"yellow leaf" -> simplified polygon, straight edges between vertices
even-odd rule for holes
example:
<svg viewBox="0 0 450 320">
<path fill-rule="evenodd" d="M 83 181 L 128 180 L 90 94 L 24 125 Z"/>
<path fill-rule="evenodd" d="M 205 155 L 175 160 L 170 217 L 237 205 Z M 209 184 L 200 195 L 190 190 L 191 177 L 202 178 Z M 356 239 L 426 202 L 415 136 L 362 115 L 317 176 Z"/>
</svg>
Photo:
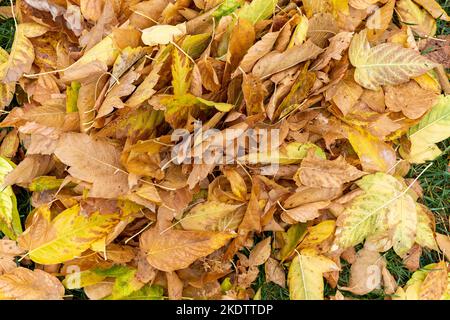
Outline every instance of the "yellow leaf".
<svg viewBox="0 0 450 320">
<path fill-rule="evenodd" d="M 80 212 L 80 207 L 77 205 L 62 212 L 54 219 L 50 221 L 43 216 L 48 209 L 43 208 L 43 213 L 37 212 L 33 218 L 33 224 L 19 237 L 18 241 L 21 248 L 28 250 L 29 257 L 35 262 L 43 264 L 54 264 L 64 262 L 72 259 L 78 256 L 90 247 L 92 243 L 108 234 L 119 221 L 118 214 L 103 214 L 96 212 L 87 217 Z"/>
<path fill-rule="evenodd" d="M 346 205 L 345 209 L 339 216 L 336 223 L 337 227 L 334 249 L 345 249 L 360 243 L 370 236 L 372 239 L 371 243 L 376 246 L 380 245 L 375 241 L 380 238 L 387 241 L 382 248 L 388 250 L 392 245 L 397 255 L 404 256 L 411 248 L 415 242 L 417 226 L 417 212 L 414 200 L 405 190 L 406 186 L 395 178 L 389 175 L 382 173 L 365 176 L 356 183 L 364 192 L 356 197 Z"/>
<path fill-rule="evenodd" d="M 324 286 L 323 273 L 339 270 L 338 266 L 331 260 L 323 256 L 317 256 L 298 254 L 293 259 L 289 268 L 288 279 L 288 285 L 291 300 L 323 300 Z"/>
<path fill-rule="evenodd" d="M 410 28 L 421 36 L 434 36 L 436 32 L 437 28 L 436 21 L 429 13 L 422 9 L 416 4 L 411 0 L 398 0 L 396 3 L 396 10 L 400 18 L 401 22 L 411 27 Z"/>
<path fill-rule="evenodd" d="M 445 261 L 441 261 L 426 271 L 429 271 L 421 285 L 419 295 L 420 300 L 439 300 L 446 293 L 448 284 L 448 279 L 447 264 Z"/>
<path fill-rule="evenodd" d="M 173 91 L 175 96 L 181 96 L 188 93 L 190 87 L 190 83 L 191 79 L 190 76 L 191 68 L 189 59 L 186 57 L 181 57 L 178 49 L 174 49 L 172 56 L 172 75 L 173 79 L 172 81 Z"/>
<path fill-rule="evenodd" d="M 68 113 L 72 112 L 76 112 L 78 111 L 77 106 L 79 90 L 81 86 L 79 82 L 75 81 L 73 81 L 70 86 L 67 87 L 66 94 L 66 112 Z"/>
<path fill-rule="evenodd" d="M 429 70 L 435 67 L 434 63 L 421 55 L 420 53 L 412 49 L 405 48 L 397 44 L 389 43 L 385 43 L 371 48 L 367 38 L 367 30 L 365 30 L 354 36 L 349 51 L 349 57 L 351 62 L 356 68 L 354 77 L 356 82 L 368 89 L 375 90 L 379 89 L 381 85 L 394 85 L 408 82 L 411 78 L 419 76 L 425 73 Z"/>
<path fill-rule="evenodd" d="M 376 41 L 384 34 L 392 20 L 394 11 L 395 0 L 390 0 L 382 7 L 377 9 L 367 20 L 366 25 L 368 29 L 368 39 L 372 42 Z"/>
<path fill-rule="evenodd" d="M 433 213 L 430 212 L 425 206 L 421 205 L 417 205 L 417 226 L 416 243 L 423 247 L 426 247 L 433 250 L 438 250 L 438 245 L 437 245 L 433 229 L 434 223 L 430 217 L 433 217 Z"/>
<path fill-rule="evenodd" d="M 419 123 L 410 129 L 408 135 L 411 142 L 410 152 L 405 152 L 402 148 L 400 151 L 405 160 L 407 160 L 412 163 L 423 163 L 429 160 L 433 160 L 440 156 L 443 152 L 435 144 L 446 139 L 450 136 L 450 96 L 444 96 L 440 96 L 438 101 Z"/>
<path fill-rule="evenodd" d="M 156 227 L 141 234 L 140 241 L 140 247 L 146 254 L 148 263 L 157 269 L 168 272 L 186 268 L 198 259 L 208 255 L 227 244 L 229 240 L 235 237 L 235 234 L 222 232 L 200 231 L 191 231 L 175 230 L 171 229 L 161 232 Z"/>
<path fill-rule="evenodd" d="M 345 127 L 347 131 L 349 141 L 355 151 L 358 155 L 365 172 L 374 172 L 378 171 L 387 172 L 396 164 L 396 155 L 394 150 L 389 145 L 367 132 L 360 128 L 356 127 L 355 128 Z"/>
<path fill-rule="evenodd" d="M 433 16 L 433 18 L 448 21 L 450 21 L 450 18 L 444 9 L 437 1 L 433 0 L 412 0 L 421 6 Z"/>
<path fill-rule="evenodd" d="M 87 270 L 80 272 L 76 272 L 68 274 L 62 282 L 65 288 L 70 289 L 79 289 L 91 285 L 98 283 L 106 278 L 106 276 L 100 275 L 93 271 L 89 270 Z"/>
<path fill-rule="evenodd" d="M 237 209 L 243 205 L 235 205 L 214 201 L 210 201 L 198 204 L 189 211 L 180 221 L 182 227 L 186 230 L 211 231 L 224 231 L 235 230 L 239 225 L 243 217 L 242 211 L 237 211 Z"/>
<path fill-rule="evenodd" d="M 22 228 L 20 220 L 19 213 L 17 209 L 17 202 L 16 197 L 13 191 L 11 186 L 3 186 L 0 195 L 0 231 L 2 232 L 11 239 L 15 240 L 20 233 L 22 232 Z M 5 178 L 14 168 L 13 164 L 9 161 L 2 157 L 0 157 L 0 185 L 3 185 Z"/>
<path fill-rule="evenodd" d="M 324 241 L 330 238 L 334 233 L 335 229 L 335 225 L 336 225 L 334 220 L 325 220 L 314 226 L 308 228 L 307 234 L 304 239 L 300 242 L 299 248 L 304 248 L 313 247 L 318 245 Z"/>
<path fill-rule="evenodd" d="M 262 20 L 269 18 L 273 13 L 275 9 L 277 2 L 276 0 L 254 0 L 249 4 L 245 3 L 244 7 L 241 8 L 238 13 L 239 18 L 245 19 L 253 24 L 253 25 Z"/>
<path fill-rule="evenodd" d="M 247 198 L 247 187 L 245 181 L 242 176 L 238 173 L 238 171 L 232 168 L 226 168 L 222 171 L 230 183 L 233 194 L 239 198 L 239 199 L 244 200 Z"/>
<path fill-rule="evenodd" d="M 306 40 L 308 31 L 309 23 L 309 21 L 306 16 L 302 15 L 301 14 L 300 19 L 300 20 L 295 29 L 289 44 L 288 47 L 289 48 L 303 44 Z"/>
</svg>

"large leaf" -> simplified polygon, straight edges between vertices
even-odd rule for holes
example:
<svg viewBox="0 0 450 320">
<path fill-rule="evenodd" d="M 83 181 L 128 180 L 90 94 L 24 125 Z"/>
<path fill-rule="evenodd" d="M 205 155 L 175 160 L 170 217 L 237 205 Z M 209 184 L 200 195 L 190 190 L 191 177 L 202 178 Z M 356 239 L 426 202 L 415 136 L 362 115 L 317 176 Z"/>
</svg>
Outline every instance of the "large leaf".
<svg viewBox="0 0 450 320">
<path fill-rule="evenodd" d="M 404 256 L 414 244 L 416 235 L 417 225 L 417 212 L 415 203 L 412 197 L 407 193 L 403 184 L 395 178 L 389 175 L 382 173 L 377 173 L 362 178 L 357 184 L 364 192 L 352 200 L 338 217 L 337 224 L 335 244 L 337 248 L 345 249 L 360 243 L 370 236 L 377 248 L 381 246 L 386 250 L 392 245 L 397 254 Z M 387 245 L 385 242 L 385 233 L 387 232 Z M 379 237 L 381 238 L 380 243 L 378 241 Z"/>
<path fill-rule="evenodd" d="M 156 227 L 143 233 L 140 239 L 140 247 L 146 253 L 148 262 L 154 267 L 160 270 L 169 272 L 185 268 L 192 264 L 196 260 L 206 256 L 225 245 L 231 239 L 236 235 L 231 233 L 202 231 L 190 231 L 174 230 L 170 229 L 164 232 L 160 232 Z"/>
<path fill-rule="evenodd" d="M 421 55 L 420 53 L 412 49 L 408 49 L 392 43 L 387 43 L 381 44 L 372 48 L 369 43 L 367 37 L 367 31 L 365 30 L 354 36 L 349 51 L 349 57 L 351 62 L 356 68 L 354 77 L 356 82 L 368 89 L 375 90 L 379 89 L 381 85 L 393 85 L 405 83 L 414 77 L 420 76 L 436 66 L 434 63 Z"/>
<path fill-rule="evenodd" d="M 80 210 L 80 206 L 76 205 L 62 212 L 54 219 L 50 221 L 50 213 L 47 208 L 40 208 L 34 215 L 33 222 L 18 239 L 20 247 L 28 251 L 28 256 L 35 262 L 43 264 L 54 264 L 64 262 L 74 258 L 78 256 L 90 247 L 95 241 L 104 237 L 112 230 L 119 221 L 118 214 L 103 214 L 96 212 L 88 216 L 84 215 Z"/>
</svg>

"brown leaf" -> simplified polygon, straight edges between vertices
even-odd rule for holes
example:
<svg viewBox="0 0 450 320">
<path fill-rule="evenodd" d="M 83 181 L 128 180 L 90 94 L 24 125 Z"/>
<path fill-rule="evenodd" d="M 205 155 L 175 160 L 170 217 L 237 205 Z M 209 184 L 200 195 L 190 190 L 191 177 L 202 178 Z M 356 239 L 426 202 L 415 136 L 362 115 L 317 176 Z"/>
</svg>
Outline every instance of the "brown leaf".
<svg viewBox="0 0 450 320">
<path fill-rule="evenodd" d="M 278 261 L 274 259 L 269 257 L 265 264 L 265 269 L 266 281 L 268 282 L 272 282 L 279 285 L 279 286 L 284 287 L 286 286 L 286 275 L 284 270 L 282 266 Z"/>
<path fill-rule="evenodd" d="M 422 249 L 419 245 L 415 244 L 406 255 L 403 260 L 403 262 L 408 270 L 412 272 L 417 271 L 420 267 L 420 258 L 422 254 Z"/>
<path fill-rule="evenodd" d="M 356 261 L 352 265 L 350 271 L 350 278 L 348 287 L 339 289 L 346 290 L 358 295 L 365 295 L 380 287 L 382 278 L 382 270 L 384 261 L 378 252 L 377 252 L 364 248 L 357 252 Z"/>
<path fill-rule="evenodd" d="M 271 51 L 278 37 L 280 32 L 270 32 L 265 35 L 251 47 L 243 58 L 239 66 L 243 71 L 247 73 L 251 71 L 253 67 L 257 62 L 257 61 L 263 57 Z"/>
<path fill-rule="evenodd" d="M 249 258 L 249 266 L 257 266 L 261 265 L 265 263 L 269 257 L 271 253 L 271 237 L 269 237 L 261 241 L 251 250 Z"/>
<path fill-rule="evenodd" d="M 186 231 L 170 229 L 164 232 L 160 232 L 156 227 L 141 234 L 140 241 L 140 247 L 146 253 L 148 262 L 154 267 L 160 270 L 169 272 L 185 268 L 198 259 L 206 256 L 225 245 L 235 235 L 228 233 L 201 231 Z"/>
<path fill-rule="evenodd" d="M 13 240 L 1 239 L 0 242 L 0 275 L 5 273 L 9 273 L 14 270 L 17 266 L 15 261 L 15 257 L 21 255 L 25 251 L 18 247 L 17 243 Z"/>
<path fill-rule="evenodd" d="M 296 222 L 300 222 L 304 223 L 313 220 L 321 215 L 320 210 L 327 208 L 330 204 L 330 201 L 318 201 L 320 202 L 315 202 L 302 205 L 293 209 L 290 209 L 283 212 L 281 218 L 285 221 L 287 222 L 291 219 Z M 285 218 L 289 219 L 286 221 Z"/>
<path fill-rule="evenodd" d="M 414 81 L 407 82 L 409 83 L 396 86 L 385 86 L 385 98 L 387 108 L 393 112 L 397 112 L 402 111 L 404 115 L 411 119 L 418 119 L 420 118 L 435 105 L 439 96 L 435 93 L 431 91 L 423 89 Z M 410 94 L 414 91 L 414 95 Z"/>
<path fill-rule="evenodd" d="M 284 53 L 275 52 L 271 52 L 258 61 L 253 68 L 252 74 L 262 79 L 274 74 L 288 69 L 302 62 L 316 58 L 323 50 L 317 46 L 310 40 L 299 46 L 295 46 L 286 50 Z"/>
<path fill-rule="evenodd" d="M 25 158 L 15 169 L 6 176 L 3 185 L 6 186 L 16 184 L 22 184 L 29 183 L 35 178 L 46 174 L 53 168 L 54 164 L 54 160 L 49 156 L 37 155 L 30 155 Z"/>
<path fill-rule="evenodd" d="M 441 261 L 434 266 L 428 273 L 420 288 L 420 300 L 437 300 L 441 299 L 442 295 L 446 292 L 448 283 L 448 277 L 447 266 L 445 262 Z"/>
<path fill-rule="evenodd" d="M 227 61 L 230 65 L 231 70 L 234 71 L 237 67 L 249 49 L 253 44 L 255 40 L 255 33 L 253 25 L 248 21 L 244 19 L 240 18 L 237 24 L 234 28 L 230 38 L 227 56 Z"/>
<path fill-rule="evenodd" d="M 120 152 L 112 145 L 105 140 L 93 138 L 85 134 L 75 133 L 68 133 L 61 136 L 54 154 L 64 163 L 70 167 L 67 171 L 74 177 L 92 183 L 92 187 L 89 193 L 91 197 L 110 198 L 115 198 L 126 193 L 128 189 L 127 173 L 121 169 L 120 160 Z"/>
<path fill-rule="evenodd" d="M 166 275 L 168 287 L 168 295 L 170 300 L 181 300 L 183 295 L 183 283 L 179 278 L 175 272 L 165 272 Z"/>
<path fill-rule="evenodd" d="M 347 163 L 345 159 L 341 156 L 333 161 L 314 158 L 307 158 L 302 161 L 300 168 L 297 174 L 302 184 L 311 187 L 315 187 L 334 188 L 339 189 L 345 183 L 357 180 L 365 174 L 365 173 L 359 170 L 353 166 Z"/>
<path fill-rule="evenodd" d="M 11 272 L 0 276 L 0 299 L 9 300 L 62 300 L 65 290 L 63 286 L 57 278 L 39 269 L 32 271 L 25 268 L 18 267 Z"/>
</svg>

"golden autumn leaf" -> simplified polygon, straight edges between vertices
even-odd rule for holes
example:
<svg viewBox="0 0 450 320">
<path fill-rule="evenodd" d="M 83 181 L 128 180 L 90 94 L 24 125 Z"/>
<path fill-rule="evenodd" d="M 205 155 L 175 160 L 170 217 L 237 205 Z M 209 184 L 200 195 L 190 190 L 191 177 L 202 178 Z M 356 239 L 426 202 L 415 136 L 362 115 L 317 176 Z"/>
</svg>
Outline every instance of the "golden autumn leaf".
<svg viewBox="0 0 450 320">
<path fill-rule="evenodd" d="M 35 262 L 43 264 L 54 264 L 64 262 L 72 259 L 78 256 L 89 248 L 92 243 L 109 233 L 119 221 L 118 214 L 103 214 L 96 212 L 88 217 L 82 214 L 78 205 L 76 205 L 62 212 L 52 220 L 50 220 L 50 213 L 47 208 L 40 208 L 34 215 L 32 223 L 19 238 L 18 241 L 21 248 L 28 251 L 27 255 Z"/>
<path fill-rule="evenodd" d="M 354 78 L 356 82 L 367 89 L 376 90 L 382 85 L 393 85 L 405 83 L 414 77 L 420 76 L 429 70 L 435 67 L 435 64 L 412 49 L 408 49 L 392 43 L 386 43 L 371 47 L 367 39 L 367 32 L 365 30 L 354 36 L 349 51 L 349 57 L 352 65 L 356 67 Z"/>
<path fill-rule="evenodd" d="M 140 239 L 140 247 L 145 252 L 148 262 L 154 267 L 160 270 L 169 272 L 185 268 L 192 264 L 196 260 L 206 256 L 228 243 L 235 235 L 231 233 L 206 231 L 196 231 L 168 230 L 164 232 L 160 232 L 156 227 L 143 233 Z"/>
<path fill-rule="evenodd" d="M 18 25 L 15 36 L 12 48 L 7 62 L 2 65 L 0 69 L 0 78 L 2 79 L 2 83 L 6 84 L 18 81 L 24 73 L 29 73 L 34 60 L 34 50 L 33 45 L 29 39 L 43 35 L 48 29 L 45 27 L 36 23 L 23 23 Z"/>
</svg>

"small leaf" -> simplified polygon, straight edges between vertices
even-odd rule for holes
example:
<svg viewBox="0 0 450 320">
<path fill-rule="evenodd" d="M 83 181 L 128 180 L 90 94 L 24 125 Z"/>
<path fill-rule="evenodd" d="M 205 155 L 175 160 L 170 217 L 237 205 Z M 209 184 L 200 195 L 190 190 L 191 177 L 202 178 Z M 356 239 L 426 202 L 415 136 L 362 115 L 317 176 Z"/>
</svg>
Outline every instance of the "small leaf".
<svg viewBox="0 0 450 320">
<path fill-rule="evenodd" d="M 186 24 L 182 23 L 175 26 L 171 25 L 159 25 L 153 26 L 142 31 L 142 42 L 148 46 L 163 45 L 169 44 L 175 38 L 186 34 Z"/>
<path fill-rule="evenodd" d="M 275 9 L 277 2 L 276 0 L 254 0 L 249 4 L 247 3 L 239 10 L 238 15 L 239 17 L 247 20 L 253 24 L 255 24 L 260 21 L 266 19 L 272 15 Z"/>
<path fill-rule="evenodd" d="M 222 231 L 235 230 L 239 225 L 242 219 L 242 212 L 237 212 L 237 209 L 242 205 L 235 205 L 214 201 L 209 201 L 207 202 L 198 204 L 189 211 L 180 221 L 182 226 L 185 230 L 210 231 Z"/>
</svg>

